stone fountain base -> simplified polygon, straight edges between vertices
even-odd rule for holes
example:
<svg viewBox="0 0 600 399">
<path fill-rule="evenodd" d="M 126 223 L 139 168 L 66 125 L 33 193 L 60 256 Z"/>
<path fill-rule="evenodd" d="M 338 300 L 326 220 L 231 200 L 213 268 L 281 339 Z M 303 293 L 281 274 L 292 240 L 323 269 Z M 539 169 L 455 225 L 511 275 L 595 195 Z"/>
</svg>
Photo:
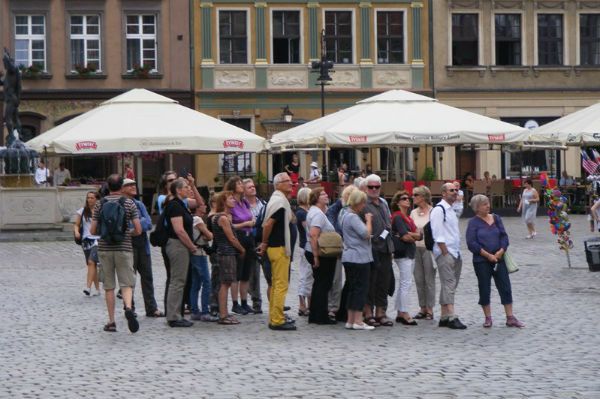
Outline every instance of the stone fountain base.
<svg viewBox="0 0 600 399">
<path fill-rule="evenodd" d="M 28 188 L 35 186 L 34 174 L 6 174 L 4 175 L 0 175 L 0 187 L 17 188 Z"/>
</svg>

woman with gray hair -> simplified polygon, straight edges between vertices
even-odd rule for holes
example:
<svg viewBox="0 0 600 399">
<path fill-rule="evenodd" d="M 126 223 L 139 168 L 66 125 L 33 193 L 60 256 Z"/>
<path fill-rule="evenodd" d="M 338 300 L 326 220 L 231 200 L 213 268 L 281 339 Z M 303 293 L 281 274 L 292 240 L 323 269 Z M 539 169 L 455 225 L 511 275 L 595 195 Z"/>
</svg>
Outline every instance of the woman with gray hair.
<svg viewBox="0 0 600 399">
<path fill-rule="evenodd" d="M 477 194 L 471 200 L 470 205 L 475 213 L 474 217 L 469 220 L 466 236 L 468 248 L 473 254 L 473 262 L 479 288 L 479 303 L 482 307 L 485 318 L 483 327 L 488 328 L 492 327 L 492 320 L 490 304 L 491 278 L 493 278 L 506 312 L 506 326 L 521 328 L 526 325 L 515 318 L 513 314 L 512 303 L 513 303 L 511 285 L 507 268 L 503 257 L 509 245 L 508 237 L 500 217 L 490 213 L 490 201 L 485 195 Z"/>
<path fill-rule="evenodd" d="M 298 289 L 299 305 L 298 316 L 308 316 L 309 312 L 311 293 L 313 282 L 312 268 L 304 255 L 304 249 L 307 243 L 306 234 L 306 219 L 309 208 L 309 200 L 311 189 L 304 187 L 298 191 L 297 196 L 298 208 L 296 212 L 297 227 L 298 231 L 300 252 Z"/>
<path fill-rule="evenodd" d="M 432 254 L 425 246 L 424 240 L 415 241 L 416 247 L 414 273 L 415 284 L 417 291 L 420 310 L 413 318 L 418 319 L 433 320 L 433 309 L 435 304 L 436 276 L 436 269 L 434 265 Z M 412 194 L 414 208 L 409 215 L 414 222 L 419 232 L 423 232 L 423 228 L 429 221 L 429 215 L 432 208 L 431 203 L 431 191 L 425 186 L 419 186 L 414 188 Z"/>
</svg>

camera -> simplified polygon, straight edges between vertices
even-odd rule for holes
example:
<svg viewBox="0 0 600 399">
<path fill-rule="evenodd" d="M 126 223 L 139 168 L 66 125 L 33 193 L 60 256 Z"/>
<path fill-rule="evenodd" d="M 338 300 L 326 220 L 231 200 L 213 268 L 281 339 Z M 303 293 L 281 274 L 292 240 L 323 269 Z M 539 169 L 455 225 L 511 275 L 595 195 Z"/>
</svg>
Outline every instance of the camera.
<svg viewBox="0 0 600 399">
<path fill-rule="evenodd" d="M 206 245 L 202 245 L 200 248 L 208 255 L 212 255 L 212 254 L 216 253 L 216 249 L 214 246 Z"/>
</svg>

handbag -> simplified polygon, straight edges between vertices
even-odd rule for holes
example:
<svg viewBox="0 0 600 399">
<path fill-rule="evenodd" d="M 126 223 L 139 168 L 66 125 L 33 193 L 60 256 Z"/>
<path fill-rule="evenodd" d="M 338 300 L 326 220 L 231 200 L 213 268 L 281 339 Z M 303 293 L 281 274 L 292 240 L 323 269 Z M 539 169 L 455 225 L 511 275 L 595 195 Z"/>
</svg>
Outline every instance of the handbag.
<svg viewBox="0 0 600 399">
<path fill-rule="evenodd" d="M 393 254 L 395 258 L 400 258 L 405 256 L 406 248 L 406 243 L 403 241 L 395 228 L 395 217 L 392 223 L 392 232 L 391 237 L 394 248 L 394 252 Z M 395 216 L 398 217 L 400 216 Z"/>
<path fill-rule="evenodd" d="M 516 272 L 520 269 L 519 268 L 517 264 L 514 260 L 510 253 L 506 252 L 505 252 L 503 256 L 503 257 L 508 273 L 512 273 Z"/>
<path fill-rule="evenodd" d="M 334 231 L 330 232 L 322 232 L 319 237 L 317 241 L 319 246 L 319 257 L 328 257 L 335 258 L 341 255 L 343 250 L 343 244 L 341 235 Z"/>
</svg>

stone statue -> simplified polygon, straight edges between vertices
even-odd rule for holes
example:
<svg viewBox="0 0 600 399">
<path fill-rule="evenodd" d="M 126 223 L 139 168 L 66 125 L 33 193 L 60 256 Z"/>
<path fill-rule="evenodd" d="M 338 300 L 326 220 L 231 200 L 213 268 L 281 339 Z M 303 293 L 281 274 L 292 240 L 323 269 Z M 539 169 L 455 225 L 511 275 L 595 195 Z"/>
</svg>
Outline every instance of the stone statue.
<svg viewBox="0 0 600 399">
<path fill-rule="evenodd" d="M 15 63 L 14 59 L 11 58 L 7 48 L 4 48 L 3 58 L 3 62 L 5 70 L 4 80 L 0 78 L 0 85 L 4 86 L 4 121 L 8 132 L 6 146 L 10 147 L 14 140 L 13 130 L 16 130 L 20 135 L 21 131 L 21 125 L 18 113 L 18 109 L 20 101 L 21 91 L 21 75 L 19 70 Z"/>
</svg>

